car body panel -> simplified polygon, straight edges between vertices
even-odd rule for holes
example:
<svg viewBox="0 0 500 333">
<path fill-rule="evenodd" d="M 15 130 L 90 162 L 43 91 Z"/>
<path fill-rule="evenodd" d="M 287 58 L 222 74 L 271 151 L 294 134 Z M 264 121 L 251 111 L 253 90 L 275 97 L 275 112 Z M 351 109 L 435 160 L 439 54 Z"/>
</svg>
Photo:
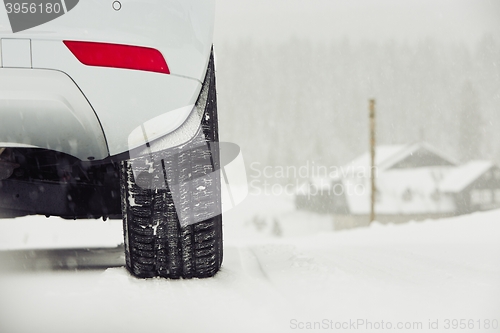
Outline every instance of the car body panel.
<svg viewBox="0 0 500 333">
<path fill-rule="evenodd" d="M 12 66 L 19 67 L 60 71 L 70 77 L 94 111 L 100 126 L 93 129 L 104 132 L 109 157 L 118 155 L 136 147 L 129 137 L 134 130 L 155 119 L 165 120 L 165 126 L 155 126 L 155 138 L 167 135 L 184 123 L 190 114 L 189 106 L 195 105 L 207 67 L 212 45 L 213 22 L 215 5 L 213 0 L 156 0 L 150 1 L 122 0 L 120 10 L 113 9 L 112 1 L 88 1 L 79 1 L 72 10 L 49 22 L 14 34 L 10 29 L 5 7 L 0 7 L 0 37 L 2 41 L 0 50 L 1 66 L 11 61 L 7 56 L 14 49 L 6 49 L 14 44 L 26 45 L 29 40 L 31 65 L 25 62 Z M 164 57 L 170 70 L 170 74 L 124 69 L 87 66 L 81 63 L 64 44 L 64 40 L 88 41 L 140 46 L 157 49 Z M 48 148 L 42 140 L 30 140 L 30 144 L 37 147 Z M 2 118 L 13 111 L 4 109 L 5 104 L 0 110 Z M 12 128 L 21 127 L 22 123 L 12 123 Z M 11 142 L 12 145 L 26 143 L 22 142 Z"/>
<path fill-rule="evenodd" d="M 0 73 L 0 108 L 1 112 L 0 131 L 0 146 L 6 147 L 22 145 L 57 150 L 75 156 L 82 160 L 105 159 L 109 154 L 107 144 L 100 124 L 93 110 L 74 82 L 64 73 L 52 70 L 39 70 L 12 68 L 1 68 Z"/>
<path fill-rule="evenodd" d="M 11 68 L 31 68 L 31 45 L 29 39 L 2 39 L 0 48 L 4 51 L 1 56 L 2 60 L 1 65 L 2 67 Z"/>
<path fill-rule="evenodd" d="M 153 118 L 188 105 L 194 105 L 202 85 L 196 80 L 176 76 L 157 73 L 133 70 L 87 66 L 80 63 L 62 42 L 57 41 L 32 40 L 33 68 L 54 68 L 65 72 L 75 81 L 94 109 L 100 121 L 107 139 L 110 154 L 114 155 L 124 152 L 133 147 L 128 147 L 128 135 L 137 127 Z M 187 118 L 188 114 L 179 114 L 176 122 L 181 123 Z M 169 131 L 166 124 L 164 134 L 168 134 Z M 50 55 L 58 53 L 57 59 Z"/>
<path fill-rule="evenodd" d="M 172 74 L 192 78 L 202 82 L 205 74 L 211 50 L 214 24 L 215 0 L 121 0 L 121 7 L 118 11 L 112 8 L 113 1 L 84 0 L 78 3 L 75 8 L 63 15 L 53 20 L 38 26 L 13 34 L 11 30 L 5 7 L 0 5 L 0 38 L 25 38 L 34 40 L 38 39 L 59 41 L 66 40 L 92 41 L 131 45 L 146 46 L 159 50 L 165 58 Z"/>
</svg>

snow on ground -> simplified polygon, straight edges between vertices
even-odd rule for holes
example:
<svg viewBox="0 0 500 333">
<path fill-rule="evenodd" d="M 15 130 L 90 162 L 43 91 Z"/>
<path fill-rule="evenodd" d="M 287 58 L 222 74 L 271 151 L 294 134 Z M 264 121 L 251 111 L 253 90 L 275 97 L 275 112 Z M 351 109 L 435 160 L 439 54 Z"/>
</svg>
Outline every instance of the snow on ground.
<svg viewBox="0 0 500 333">
<path fill-rule="evenodd" d="M 23 332 L 271 332 L 306 331 L 308 326 L 326 331 L 387 332 L 389 324 L 396 332 L 500 332 L 499 328 L 484 329 L 486 322 L 500 321 L 500 210 L 447 219 L 394 225 L 375 224 L 368 228 L 334 232 L 329 216 L 294 211 L 292 198 L 250 195 L 241 205 L 225 214 L 225 254 L 223 268 L 214 278 L 197 280 L 134 279 L 122 267 L 87 270 L 14 270 L 0 273 L 0 332 L 12 333 Z M 66 221 L 54 218 L 28 217 L 20 219 L 0 221 L 0 248 L 7 249 L 66 247 L 113 247 L 121 241 L 121 221 Z M 447 320 L 466 319 L 470 328 L 463 330 L 446 329 Z M 429 330 L 429 320 L 435 325 L 437 320 L 438 329 Z M 406 325 L 409 329 L 396 329 L 397 325 Z"/>
</svg>

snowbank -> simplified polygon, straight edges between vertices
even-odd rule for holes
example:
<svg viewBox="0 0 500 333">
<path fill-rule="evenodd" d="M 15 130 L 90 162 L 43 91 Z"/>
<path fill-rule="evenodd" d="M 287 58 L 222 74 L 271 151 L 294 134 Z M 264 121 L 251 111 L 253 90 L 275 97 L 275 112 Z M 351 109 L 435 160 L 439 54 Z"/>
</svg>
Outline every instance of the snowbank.
<svg viewBox="0 0 500 333">
<path fill-rule="evenodd" d="M 455 332 L 445 329 L 446 319 L 470 319 L 475 327 L 468 332 L 479 332 L 478 325 L 500 319 L 500 210 L 447 219 L 394 225 L 373 224 L 370 228 L 333 232 L 329 217 L 304 212 L 294 213 L 292 200 L 286 197 L 249 197 L 245 203 L 225 215 L 225 257 L 222 270 L 213 279 L 193 280 L 134 279 L 122 268 L 87 270 L 32 271 L 28 270 L 4 272 L 0 275 L 0 332 L 55 332 L 274 332 L 303 331 L 308 326 L 334 331 L 336 326 L 357 324 L 341 331 L 389 331 L 388 324 L 397 332 Z M 44 220 L 31 217 L 17 220 L 2 221 L 0 225 L 0 244 L 3 249 L 42 246 L 84 246 L 115 246 L 121 239 L 120 222 Z M 267 223 L 259 230 L 251 219 L 258 215 Z M 51 231 L 44 234 L 37 223 L 51 225 Z M 281 233 L 273 231 L 274 219 L 280 225 Z M 408 329 L 395 330 L 397 325 L 406 325 Z M 428 330 L 437 322 L 439 329 Z"/>
</svg>

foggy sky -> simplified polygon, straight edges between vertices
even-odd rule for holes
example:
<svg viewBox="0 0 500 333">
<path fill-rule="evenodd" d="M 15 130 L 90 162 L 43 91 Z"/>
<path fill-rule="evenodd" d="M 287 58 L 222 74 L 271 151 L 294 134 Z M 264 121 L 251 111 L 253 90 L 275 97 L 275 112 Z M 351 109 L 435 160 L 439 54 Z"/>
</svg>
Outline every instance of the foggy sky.
<svg viewBox="0 0 500 333">
<path fill-rule="evenodd" d="M 378 42 L 393 39 L 400 41 L 415 42 L 430 37 L 442 41 L 463 41 L 473 46 L 484 34 L 500 35 L 500 1 L 494 0 L 289 0 L 217 0 L 215 39 L 216 43 L 232 42 L 244 38 L 250 38 L 256 41 L 283 41 L 293 36 L 320 41 L 324 40 L 348 38 L 353 41 L 370 40 Z"/>
</svg>

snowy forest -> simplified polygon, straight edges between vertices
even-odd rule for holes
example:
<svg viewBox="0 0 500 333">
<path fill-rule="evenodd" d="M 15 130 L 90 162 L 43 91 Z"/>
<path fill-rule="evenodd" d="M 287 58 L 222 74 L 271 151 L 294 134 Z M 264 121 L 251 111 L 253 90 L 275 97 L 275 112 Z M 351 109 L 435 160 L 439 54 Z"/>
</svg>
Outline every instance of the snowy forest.
<svg viewBox="0 0 500 333">
<path fill-rule="evenodd" d="M 323 165 L 342 165 L 368 149 L 368 99 L 376 98 L 378 144 L 401 144 L 424 140 L 460 161 L 482 158 L 500 162 L 500 41 L 491 35 L 486 35 L 475 45 L 454 42 L 442 43 L 430 38 L 414 44 L 392 41 L 384 43 L 366 42 L 352 43 L 347 39 L 325 43 L 291 38 L 287 43 L 258 43 L 251 39 L 216 45 L 218 85 L 218 95 L 222 140 L 234 142 L 241 145 L 246 164 L 259 162 L 265 165 L 304 165 L 307 161 Z"/>
</svg>

